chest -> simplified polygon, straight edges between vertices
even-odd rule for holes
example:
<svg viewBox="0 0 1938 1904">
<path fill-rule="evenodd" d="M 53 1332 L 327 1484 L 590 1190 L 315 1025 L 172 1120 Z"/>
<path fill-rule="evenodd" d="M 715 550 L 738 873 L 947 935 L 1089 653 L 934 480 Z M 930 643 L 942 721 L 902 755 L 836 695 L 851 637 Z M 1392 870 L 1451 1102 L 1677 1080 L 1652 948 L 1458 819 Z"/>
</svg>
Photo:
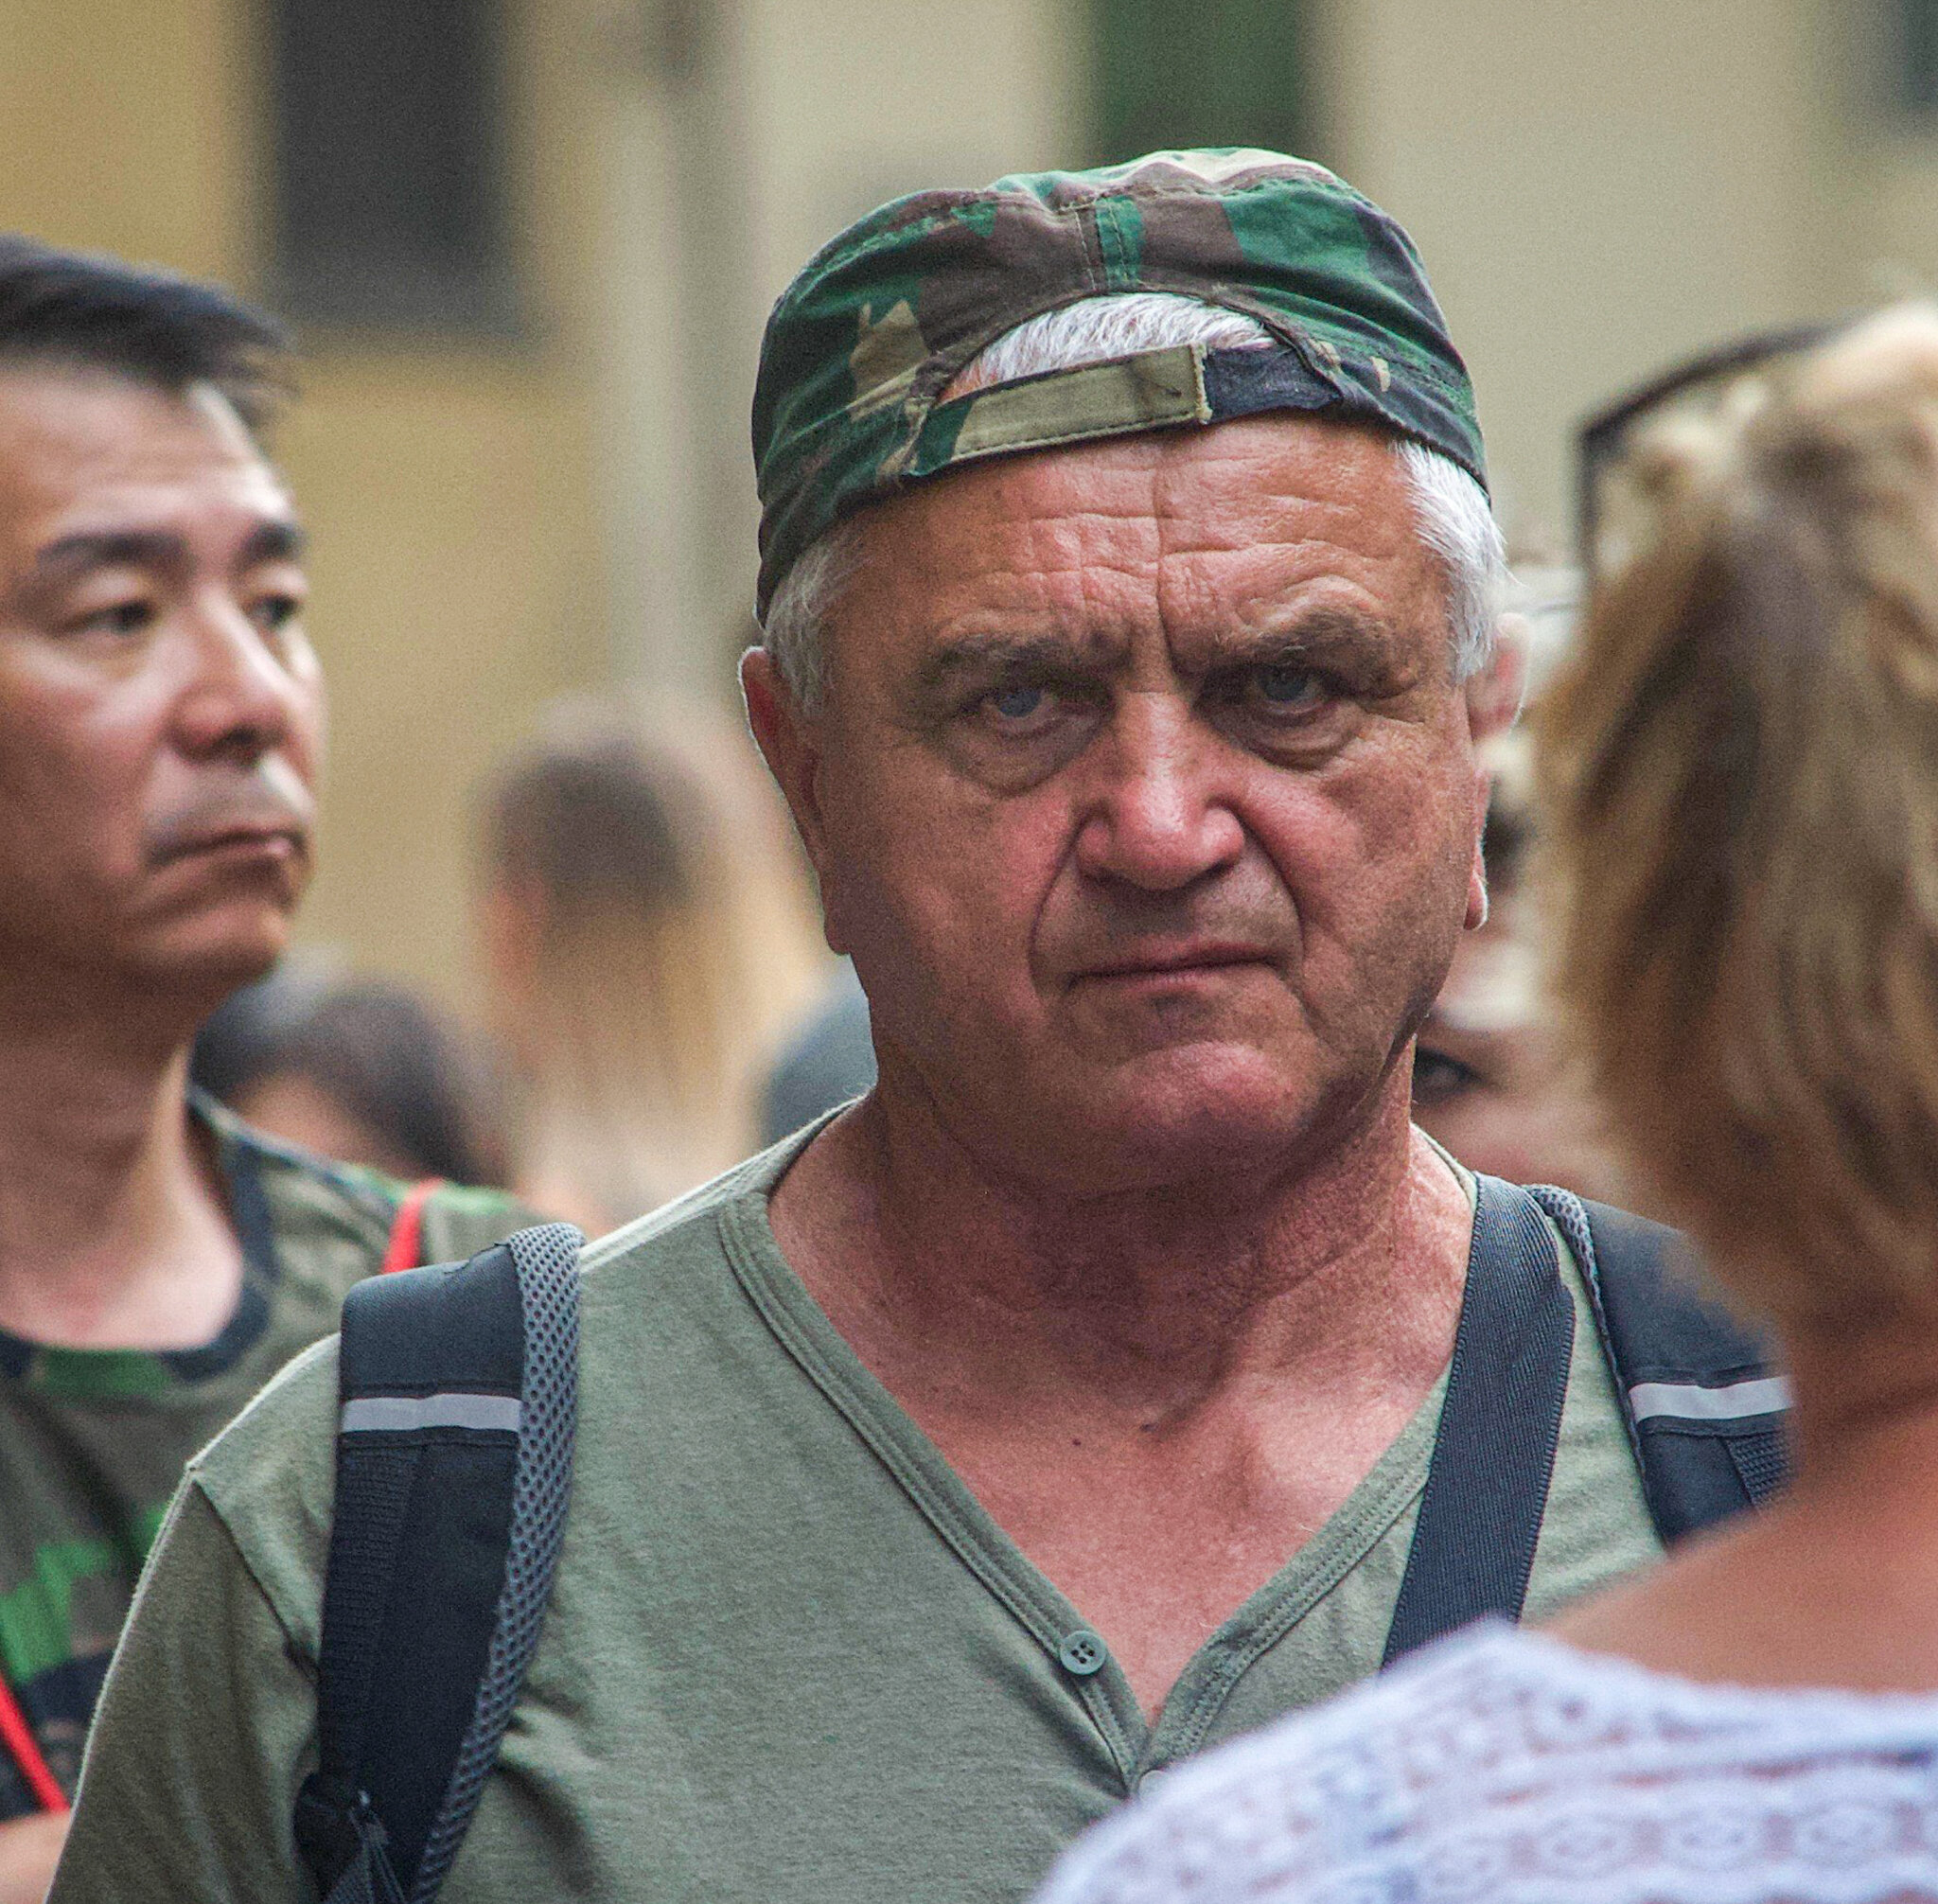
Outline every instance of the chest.
<svg viewBox="0 0 1938 1904">
<path fill-rule="evenodd" d="M 533 1765 L 613 1766 L 629 1789 L 678 1790 L 698 1807 L 690 1832 L 737 1842 L 748 1834 L 747 1781 L 763 1777 L 800 1799 L 800 1817 L 781 1828 L 796 1859 L 853 1807 L 869 1806 L 872 1832 L 891 1832 L 933 1810 L 919 1793 L 960 1795 L 965 1846 L 987 1843 L 992 1820 L 1039 1820 L 1051 1793 L 1060 1831 L 1120 1804 L 1144 1774 L 1223 1732 L 1322 1695 L 1377 1664 L 1406 1545 L 1406 1520 L 1431 1437 L 1431 1419 L 1408 1422 L 1354 1491 L 1360 1512 L 1327 1517 L 1302 1494 L 1262 1538 L 1244 1517 L 1260 1490 L 1234 1478 L 1208 1510 L 1193 1475 L 1130 1496 L 1109 1460 L 1073 1460 L 1057 1490 L 1020 1490 L 1009 1507 L 1069 1581 L 1044 1564 L 908 1418 L 866 1389 L 837 1405 L 782 1389 L 714 1407 L 691 1382 L 635 1434 L 582 1436 L 564 1553 L 524 1720 L 559 1727 L 571 1745 L 535 1752 Z M 1153 1661 L 1170 1676 L 1148 1699 L 1137 1688 Z M 582 1402 L 582 1422 L 598 1419 L 597 1375 Z M 902 1854 L 884 1844 L 882 1869 L 896 1869 Z"/>
<path fill-rule="evenodd" d="M 1100 1432 L 1095 1423 L 962 1421 L 937 1411 L 916 1419 L 1004 1534 L 1048 1577 L 1105 1641 L 1147 1714 L 1156 1714 L 1189 1662 L 1220 1628 L 1288 1566 L 1331 1521 L 1416 1417 L 1435 1385 L 1429 1379 L 1344 1397 L 1327 1390 L 1260 1394 L 1223 1416 L 1189 1425 Z"/>
<path fill-rule="evenodd" d="M 184 1463 L 221 1424 L 220 1419 L 135 1395 L 67 1398 L 0 1381 L 0 1671 L 56 1780 L 71 1791 L 98 1686 L 145 1560 Z M 11 1751 L 0 1750 L 0 1821 L 36 1808 Z"/>
<path fill-rule="evenodd" d="M 1068 1648 L 1094 1621 L 974 1510 L 910 1475 L 910 1492 L 809 1433 L 791 1450 L 777 1441 L 764 1469 L 689 1487 L 664 1446 L 651 1490 L 623 1502 L 596 1454 L 584 1468 L 538 1659 L 467 1854 L 494 1887 L 479 1898 L 559 1895 L 558 1873 L 579 1873 L 569 1895 L 799 1904 L 814 1900 L 1019 1900 L 1031 1896 L 1066 1843 L 1133 1794 L 1149 1772 L 1369 1669 L 1401 1554 L 1338 1553 L 1289 1599 L 1274 1595 L 1187 1671 L 1190 1695 L 1156 1724 L 1139 1708 L 1115 1639 L 1099 1660 Z M 1297 1643 L 1275 1645 L 1298 1613 L 1310 1615 Z M 1383 1525 L 1403 1507 L 1404 1486 L 1393 1489 Z"/>
</svg>

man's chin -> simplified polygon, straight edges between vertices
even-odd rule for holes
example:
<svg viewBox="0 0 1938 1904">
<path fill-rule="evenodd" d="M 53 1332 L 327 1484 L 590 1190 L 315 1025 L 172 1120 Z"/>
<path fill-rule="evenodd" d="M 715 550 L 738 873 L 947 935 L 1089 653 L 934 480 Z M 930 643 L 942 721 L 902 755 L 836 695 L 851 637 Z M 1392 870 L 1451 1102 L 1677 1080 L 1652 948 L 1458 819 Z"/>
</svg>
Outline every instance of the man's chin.
<svg viewBox="0 0 1938 1904">
<path fill-rule="evenodd" d="M 1054 1094 L 1064 1101 L 1036 1121 L 1035 1161 L 1076 1189 L 1199 1187 L 1216 1179 L 1276 1170 L 1308 1147 L 1328 1117 L 1333 1096 L 1309 1069 L 1254 1052 L 1198 1051 L 1147 1053 L 1093 1081 L 1088 1088 Z"/>
<path fill-rule="evenodd" d="M 239 917 L 235 914 L 183 923 L 133 951 L 131 961 L 151 989 L 176 991 L 206 1012 L 230 994 L 268 975 L 290 947 L 291 934 L 290 918 L 281 912 L 264 911 Z"/>
</svg>

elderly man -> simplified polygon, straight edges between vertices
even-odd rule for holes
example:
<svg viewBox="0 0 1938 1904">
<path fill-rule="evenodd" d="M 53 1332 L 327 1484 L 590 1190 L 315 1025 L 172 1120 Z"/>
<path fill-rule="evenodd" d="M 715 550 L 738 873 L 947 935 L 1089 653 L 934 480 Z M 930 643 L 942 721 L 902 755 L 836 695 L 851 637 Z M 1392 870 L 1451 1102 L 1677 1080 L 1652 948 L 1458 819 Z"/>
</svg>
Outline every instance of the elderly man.
<svg viewBox="0 0 1938 1904">
<path fill-rule="evenodd" d="M 1430 1629 L 1408 1560 L 1435 1502 L 1469 1502 L 1482 1549 L 1523 1422 L 1504 1389 L 1488 1446 L 1447 1434 L 1468 1343 L 1476 1184 L 1409 1124 L 1411 1043 L 1462 934 L 1484 919 L 1476 741 L 1508 717 L 1512 663 L 1489 657 L 1497 552 L 1468 382 L 1402 232 L 1326 171 L 1268 153 L 1189 153 L 903 201 L 860 222 L 810 263 L 770 322 L 756 402 L 766 644 L 743 669 L 751 720 L 820 875 L 830 943 L 852 956 L 872 1007 L 880 1079 L 868 1098 L 589 1254 L 574 1493 L 548 1616 L 522 1698 L 444 1895 L 475 1904 L 549 1897 L 873 1904 L 1022 1897 L 1075 1833 L 1182 1756 L 1375 1670 L 1390 1644 Z M 290 1814 L 310 1754 L 337 1372 L 327 1352 L 293 1370 L 193 1469 L 113 1675 L 59 1900 L 301 1896 Z M 1561 1249 L 1543 1317 L 1546 1447 L 1519 1583 L 1538 1613 L 1649 1559 L 1658 1540 L 1574 1257 Z"/>
</svg>

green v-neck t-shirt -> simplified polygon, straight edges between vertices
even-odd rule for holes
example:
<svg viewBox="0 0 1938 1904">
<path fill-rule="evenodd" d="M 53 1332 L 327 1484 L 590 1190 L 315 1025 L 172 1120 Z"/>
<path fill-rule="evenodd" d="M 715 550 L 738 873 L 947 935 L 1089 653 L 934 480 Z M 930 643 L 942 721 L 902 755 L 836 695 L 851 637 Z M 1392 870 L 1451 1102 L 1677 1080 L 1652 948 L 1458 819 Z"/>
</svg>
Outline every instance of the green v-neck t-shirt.
<svg viewBox="0 0 1938 1904">
<path fill-rule="evenodd" d="M 344 1292 L 381 1264 L 404 1186 L 374 1173 L 330 1163 L 263 1137 L 198 1092 L 189 1110 L 208 1134 L 244 1261 L 237 1305 L 210 1342 L 175 1351 L 54 1349 L 0 1331 L 0 1673 L 55 1781 L 70 1794 L 78 1779 L 89 1720 L 145 1559 L 187 1464 L 291 1357 L 334 1331 Z M 505 1194 L 444 1189 L 425 1206 L 420 1250 L 429 1260 L 467 1256 L 534 1218 Z M 0 1824 L 40 1808 L 16 1756 L 0 1741 Z"/>
<path fill-rule="evenodd" d="M 1345 1686 L 1378 1667 L 1438 1421 L 1438 1388 L 1325 1527 L 1222 1626 L 1186 1667 L 1154 1726 L 1071 1603 L 1027 1560 L 839 1335 L 780 1255 L 766 1201 L 806 1133 L 589 1250 L 583 1285 L 579 1427 L 568 1528 L 542 1637 L 500 1757 L 441 1897 L 449 1904 L 580 1899 L 623 1904 L 991 1904 L 1028 1897 L 1071 1839 L 1175 1761 Z M 291 1806 L 314 1757 L 314 1664 L 332 1490 L 336 1350 L 325 1344 L 303 1357 L 188 1470 L 109 1680 L 53 1904 L 308 1899 L 292 1842 Z M 1579 1322 L 1556 1470 L 1526 1604 L 1534 1618 L 1649 1560 L 1658 1547 L 1577 1274 L 1562 1250 Z"/>
</svg>

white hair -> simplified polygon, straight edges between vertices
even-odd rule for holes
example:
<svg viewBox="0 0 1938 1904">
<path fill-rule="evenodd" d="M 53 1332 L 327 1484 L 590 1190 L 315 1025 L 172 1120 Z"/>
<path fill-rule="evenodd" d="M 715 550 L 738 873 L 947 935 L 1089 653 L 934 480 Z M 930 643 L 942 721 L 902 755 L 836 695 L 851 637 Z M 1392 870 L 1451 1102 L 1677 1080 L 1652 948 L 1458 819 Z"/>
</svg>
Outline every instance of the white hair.
<svg viewBox="0 0 1938 1904">
<path fill-rule="evenodd" d="M 1265 347 L 1275 341 L 1262 324 L 1247 314 L 1173 293 L 1136 291 L 1086 299 L 1026 321 L 987 345 L 952 382 L 945 395 L 956 396 L 985 386 L 1148 350 L 1197 344 L 1212 348 Z M 1503 539 L 1485 492 L 1474 478 L 1441 453 L 1411 440 L 1394 440 L 1408 483 L 1421 539 L 1445 568 L 1454 677 L 1464 680 L 1484 666 L 1490 656 L 1506 573 Z M 860 519 L 851 516 L 822 534 L 791 565 L 774 592 L 764 625 L 765 645 L 796 700 L 810 714 L 819 709 L 826 689 L 825 627 L 834 606 L 863 557 Z"/>
</svg>

